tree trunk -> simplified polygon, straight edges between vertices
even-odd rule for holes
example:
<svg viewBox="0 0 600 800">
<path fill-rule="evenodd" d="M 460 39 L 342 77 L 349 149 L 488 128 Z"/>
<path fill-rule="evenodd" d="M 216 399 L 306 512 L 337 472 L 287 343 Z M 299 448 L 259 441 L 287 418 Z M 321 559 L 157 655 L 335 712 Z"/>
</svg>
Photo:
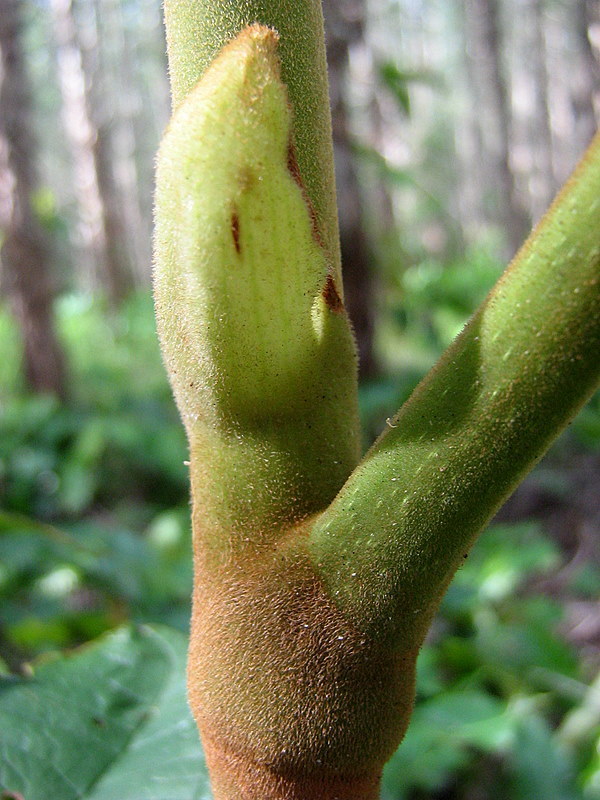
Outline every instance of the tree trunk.
<svg viewBox="0 0 600 800">
<path fill-rule="evenodd" d="M 127 260 L 127 250 L 119 200 L 112 168 L 112 149 L 107 125 L 98 124 L 94 110 L 95 103 L 93 82 L 92 51 L 98 46 L 94 30 L 91 34 L 86 53 L 81 43 L 73 14 L 73 0 L 52 0 L 57 44 L 58 70 L 63 103 L 64 124 L 71 146 L 75 176 L 75 190 L 78 202 L 80 221 L 80 259 L 93 284 L 105 290 L 113 305 L 117 305 L 127 294 L 132 286 L 131 272 Z"/>
<path fill-rule="evenodd" d="M 98 109 L 97 128 L 102 131 L 105 145 L 102 149 L 109 158 L 98 173 L 100 188 L 106 207 L 110 195 L 118 200 L 113 206 L 117 212 L 117 221 L 121 229 L 115 231 L 124 249 L 129 271 L 136 283 L 148 283 L 150 278 L 151 250 L 151 212 L 144 218 L 142 211 L 141 193 L 152 196 L 152 185 L 143 185 L 136 160 L 136 155 L 140 149 L 140 140 L 148 134 L 148 121 L 142 119 L 143 109 L 140 91 L 139 59 L 134 51 L 137 45 L 132 36 L 136 31 L 128 29 L 121 0 L 94 0 L 93 6 L 97 32 L 95 45 L 100 55 L 95 71 L 101 79 L 101 95 L 92 105 Z M 102 174 L 112 180 L 112 186 L 102 187 Z M 156 111 L 152 103 L 148 110 L 154 115 Z M 158 142 L 158 131 L 153 146 Z"/>
<path fill-rule="evenodd" d="M 50 243 L 32 208 L 32 197 L 38 184 L 35 171 L 36 149 L 30 126 L 30 92 L 22 48 L 21 27 L 21 3 L 17 0 L 0 0 L 0 43 L 1 61 L 0 84 L 0 185 L 0 226 L 4 232 L 0 254 L 3 270 L 3 279 L 12 308 L 21 330 L 23 345 L 24 374 L 27 385 L 33 392 L 49 392 L 64 398 L 66 392 L 64 359 L 52 325 L 53 288 L 50 273 Z"/>
<path fill-rule="evenodd" d="M 590 31 L 592 25 L 600 26 L 600 9 L 596 0 L 578 0 L 572 7 L 572 12 L 575 16 L 575 27 L 579 52 L 580 67 L 572 72 L 572 103 L 575 120 L 576 136 L 577 144 L 584 148 L 593 136 L 597 128 L 597 116 L 600 109 L 600 64 L 594 52 L 590 39 Z"/>
<path fill-rule="evenodd" d="M 482 111 L 486 106 L 485 90 L 482 84 L 475 58 L 475 50 L 472 42 L 473 36 L 472 23 L 469 19 L 469 10 L 465 3 L 461 19 L 462 51 L 464 55 L 463 65 L 465 82 L 470 100 L 465 122 L 465 130 L 457 138 L 457 147 L 461 163 L 461 177 L 463 186 L 459 201 L 462 205 L 463 230 L 467 231 L 470 236 L 479 236 L 483 227 L 490 223 L 490 218 L 482 189 L 488 190 L 493 184 L 493 172 L 486 139 L 484 115 Z"/>
<path fill-rule="evenodd" d="M 141 186 L 136 155 L 140 150 L 138 139 L 148 134 L 146 129 L 136 124 L 143 112 L 139 84 L 139 65 L 132 51 L 136 46 L 135 36 L 124 15 L 121 0 L 95 0 L 87 6 L 90 19 L 86 28 L 90 32 L 82 40 L 83 66 L 89 88 L 91 117 L 98 132 L 100 147 L 96 154 L 98 182 L 105 209 L 112 208 L 114 217 L 106 220 L 106 227 L 112 230 L 111 236 L 106 236 L 109 249 L 112 236 L 120 251 L 112 257 L 123 261 L 121 272 L 128 277 L 130 284 L 148 283 L 150 278 L 151 250 L 151 213 L 144 220 L 141 209 L 140 190 L 152 196 L 152 186 Z"/>
<path fill-rule="evenodd" d="M 357 341 L 359 356 L 359 373 L 361 378 L 372 376 L 376 371 L 373 343 L 374 292 L 367 237 L 364 227 L 360 193 L 349 134 L 345 92 L 345 84 L 348 61 L 348 44 L 362 37 L 363 3 L 359 0 L 325 0 L 323 7 L 325 21 L 330 97 L 342 260 L 346 307 L 352 322 Z"/>
<path fill-rule="evenodd" d="M 500 217 L 512 255 L 517 250 L 530 229 L 530 221 L 518 197 L 516 182 L 510 161 L 511 141 L 511 115 L 509 99 L 502 61 L 502 40 L 499 0 L 465 0 L 468 52 L 474 63 L 473 75 L 479 84 L 478 94 L 485 102 L 481 109 L 481 114 L 488 117 L 484 122 L 484 134 L 487 139 L 486 145 L 493 162 L 494 183 L 497 187 Z"/>
<path fill-rule="evenodd" d="M 532 155 L 533 172 L 531 190 L 531 207 L 534 220 L 539 220 L 550 204 L 559 186 L 555 178 L 553 156 L 553 145 L 548 97 L 549 80 L 546 55 L 544 0 L 531 0 L 531 19 L 529 45 L 529 52 L 532 65 L 532 75 L 534 86 L 532 128 L 530 141 L 534 143 Z"/>
</svg>

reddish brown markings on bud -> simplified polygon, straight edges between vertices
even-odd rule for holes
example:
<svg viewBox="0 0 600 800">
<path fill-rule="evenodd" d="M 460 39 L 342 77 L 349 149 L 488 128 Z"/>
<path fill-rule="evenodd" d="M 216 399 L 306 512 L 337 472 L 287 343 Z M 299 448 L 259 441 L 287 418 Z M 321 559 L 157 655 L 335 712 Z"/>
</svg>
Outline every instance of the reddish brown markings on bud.
<svg viewBox="0 0 600 800">
<path fill-rule="evenodd" d="M 234 210 L 231 216 L 231 230 L 235 248 L 237 253 L 240 254 L 241 252 L 240 237 L 240 225 L 238 213 Z"/>
<path fill-rule="evenodd" d="M 295 148 L 291 139 L 288 143 L 287 162 L 287 167 L 296 183 L 302 190 L 304 193 L 304 186 L 302 181 L 296 156 Z"/>
<path fill-rule="evenodd" d="M 319 229 L 316 215 L 309 196 L 303 183 L 297 159 L 294 145 L 291 138 L 288 143 L 287 162 L 287 167 L 292 177 L 300 189 L 309 213 L 311 223 L 313 238 L 320 247 L 324 246 L 323 240 Z"/>
<path fill-rule="evenodd" d="M 325 285 L 324 286 L 322 292 L 323 299 L 330 310 L 336 313 L 340 313 L 344 311 L 344 305 L 335 285 L 332 275 L 328 274 Z"/>
</svg>

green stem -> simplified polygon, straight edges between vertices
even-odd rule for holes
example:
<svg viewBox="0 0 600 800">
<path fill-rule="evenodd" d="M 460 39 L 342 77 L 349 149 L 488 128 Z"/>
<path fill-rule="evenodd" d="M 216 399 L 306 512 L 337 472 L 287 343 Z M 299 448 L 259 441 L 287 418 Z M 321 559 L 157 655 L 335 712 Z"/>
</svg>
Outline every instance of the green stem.
<svg viewBox="0 0 600 800">
<path fill-rule="evenodd" d="M 227 562 L 233 549 L 266 545 L 295 523 L 326 508 L 357 464 L 359 436 L 354 341 L 335 278 L 296 163 L 288 157 L 294 119 L 286 86 L 280 81 L 279 37 L 266 26 L 251 25 L 225 47 L 175 111 L 160 147 L 157 163 L 155 218 L 155 302 L 163 352 L 190 443 L 196 538 L 218 558 L 215 563 Z"/>
<path fill-rule="evenodd" d="M 313 560 L 337 606 L 351 617 L 360 628 L 397 646 L 411 648 L 422 640 L 443 592 L 481 529 L 597 386 L 600 373 L 600 138 L 596 137 L 570 181 L 473 318 L 390 424 L 325 513 L 315 522 L 310 539 Z"/>
<path fill-rule="evenodd" d="M 188 671 L 190 704 L 204 739 L 216 797 L 294 800 L 375 797 L 381 768 L 406 729 L 413 700 L 416 654 L 440 598 L 479 530 L 596 386 L 600 367 L 600 139 L 485 303 L 354 472 L 357 457 L 356 380 L 353 342 L 342 299 L 320 0 L 166 0 L 165 10 L 175 111 L 159 152 L 156 195 L 155 294 L 161 345 L 190 443 L 194 526 L 195 585 Z"/>
</svg>

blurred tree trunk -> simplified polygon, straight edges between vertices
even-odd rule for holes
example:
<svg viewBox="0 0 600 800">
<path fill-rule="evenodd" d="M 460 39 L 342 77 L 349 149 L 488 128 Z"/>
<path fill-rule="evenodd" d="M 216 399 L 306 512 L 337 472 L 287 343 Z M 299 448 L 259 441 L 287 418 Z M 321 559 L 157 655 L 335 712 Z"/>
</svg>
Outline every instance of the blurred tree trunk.
<svg viewBox="0 0 600 800">
<path fill-rule="evenodd" d="M 102 87 L 100 101 L 93 104 L 99 111 L 98 128 L 106 127 L 106 138 L 111 144 L 111 161 L 108 165 L 110 174 L 114 175 L 113 193 L 119 197 L 118 205 L 122 212 L 122 219 L 127 235 L 122 242 L 127 248 L 128 260 L 136 282 L 149 284 L 150 278 L 151 248 L 151 213 L 144 220 L 140 191 L 152 197 L 152 185 L 144 185 L 140 177 L 136 157 L 140 139 L 147 135 L 147 120 L 142 120 L 141 80 L 134 50 L 137 40 L 132 40 L 132 35 L 139 36 L 138 31 L 128 30 L 121 0 L 94 0 L 93 6 L 97 32 L 96 47 L 101 59 L 95 70 L 102 76 Z M 149 111 L 157 113 L 151 104 Z M 153 156 L 148 163 L 153 164 Z"/>
<path fill-rule="evenodd" d="M 460 32 L 462 39 L 462 45 L 464 78 L 469 98 L 464 126 L 457 137 L 457 148 L 461 162 L 460 169 L 462 184 L 459 200 L 459 207 L 463 229 L 470 236 L 479 236 L 483 227 L 489 222 L 485 193 L 493 183 L 492 169 L 488 155 L 484 130 L 484 117 L 481 104 L 485 102 L 471 46 L 471 35 L 467 32 L 466 7 L 461 18 Z"/>
<path fill-rule="evenodd" d="M 127 236 L 125 230 L 123 209 L 113 168 L 114 165 L 109 123 L 97 125 L 93 149 L 94 162 L 101 202 L 104 237 L 104 283 L 109 298 L 113 306 L 118 306 L 131 292 L 134 284 L 128 253 Z"/>
<path fill-rule="evenodd" d="M 152 205 L 154 178 L 154 162 L 158 143 L 167 124 L 171 113 L 170 87 L 167 77 L 166 42 L 161 5 L 154 0 L 139 0 L 139 14 L 143 24 L 134 21 L 132 31 L 123 34 L 125 49 L 123 70 L 127 60 L 135 69 L 135 82 L 140 112 L 131 119 L 134 131 L 138 202 L 144 223 L 144 235 L 146 239 L 147 253 L 151 255 Z M 150 262 L 147 266 L 146 280 L 150 280 Z M 123 6 L 121 6 L 121 18 L 125 17 Z"/>
<path fill-rule="evenodd" d="M 511 146 L 510 128 L 511 124 L 511 111 L 502 60 L 502 37 L 499 0 L 465 0 L 465 11 L 467 54 L 473 61 L 469 74 L 477 87 L 473 93 L 479 101 L 479 112 L 483 118 L 483 134 L 493 167 L 494 185 L 498 187 L 498 196 L 500 219 L 512 253 L 516 251 L 531 228 L 529 217 L 518 198 L 517 187 L 510 160 Z"/>
<path fill-rule="evenodd" d="M 86 32 L 87 41 L 84 47 L 74 17 L 72 0 L 52 0 L 57 46 L 58 73 L 63 102 L 63 113 L 65 128 L 71 147 L 75 177 L 75 189 L 79 206 L 81 247 L 80 256 L 87 272 L 98 287 L 104 289 L 114 306 L 123 300 L 132 288 L 132 274 L 128 263 L 126 237 L 112 163 L 112 149 L 108 124 L 98 124 L 97 70 L 98 44 L 95 28 L 91 24 Z"/>
<path fill-rule="evenodd" d="M 49 240 L 33 210 L 32 199 L 37 187 L 37 178 L 35 170 L 36 149 L 30 126 L 30 91 L 22 47 L 21 0 L 0 0 L 0 47 L 1 55 L 0 78 L 0 220 L 3 236 L 0 254 L 3 270 L 3 280 L 11 306 L 21 330 L 24 353 L 24 374 L 28 387 L 35 392 L 50 392 L 64 398 L 66 392 L 64 358 L 52 325 L 52 304 L 54 292 L 50 275 L 51 256 Z"/>
<path fill-rule="evenodd" d="M 529 140 L 536 144 L 532 149 L 532 166 L 531 207 L 533 219 L 538 220 L 551 202 L 558 187 L 555 175 L 553 157 L 553 146 L 548 95 L 549 79 L 547 65 L 545 35 L 545 0 L 529 0 L 531 7 L 528 44 L 528 53 L 531 65 L 533 82 L 532 128 Z"/>
<path fill-rule="evenodd" d="M 346 106 L 345 88 L 349 44 L 362 38 L 364 7 L 362 0 L 323 0 L 326 34 L 336 178 L 340 227 L 340 234 L 346 306 L 354 327 L 359 353 L 359 373 L 361 378 L 371 377 L 377 372 L 373 349 L 373 329 L 374 303 L 373 280 L 367 236 L 364 228 L 360 193 L 349 134 L 348 116 Z"/>
<path fill-rule="evenodd" d="M 592 138 L 597 128 L 597 112 L 600 105 L 600 64 L 594 52 L 590 37 L 590 32 L 593 25 L 600 29 L 600 5 L 597 0 L 578 0 L 571 6 L 571 13 L 575 15 L 574 26 L 576 32 L 580 64 L 578 69 L 574 69 L 571 77 L 572 81 L 572 103 L 575 120 L 576 136 L 578 144 L 582 150 Z"/>
</svg>

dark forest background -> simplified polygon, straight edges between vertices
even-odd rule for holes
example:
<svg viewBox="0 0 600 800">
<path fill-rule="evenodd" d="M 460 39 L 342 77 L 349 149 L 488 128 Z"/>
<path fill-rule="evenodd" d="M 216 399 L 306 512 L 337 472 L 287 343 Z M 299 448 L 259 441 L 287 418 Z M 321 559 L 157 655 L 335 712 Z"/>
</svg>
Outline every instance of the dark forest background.
<svg viewBox="0 0 600 800">
<path fill-rule="evenodd" d="M 151 245 L 154 154 L 171 110 L 160 0 L 0 0 L 0 656 L 7 671 L 22 672 L 31 660 L 48 651 L 69 649 L 129 621 L 158 622 L 186 631 L 191 577 L 186 446 L 158 353 L 151 302 Z M 594 0 L 324 0 L 346 295 L 360 350 L 361 408 L 367 446 L 486 294 L 586 149 L 600 117 L 600 5 Z M 408 738 L 388 769 L 384 790 L 387 800 L 520 800 L 587 800 L 600 795 L 600 401 L 596 396 L 500 513 L 451 588 L 420 659 L 418 709 Z"/>
</svg>

